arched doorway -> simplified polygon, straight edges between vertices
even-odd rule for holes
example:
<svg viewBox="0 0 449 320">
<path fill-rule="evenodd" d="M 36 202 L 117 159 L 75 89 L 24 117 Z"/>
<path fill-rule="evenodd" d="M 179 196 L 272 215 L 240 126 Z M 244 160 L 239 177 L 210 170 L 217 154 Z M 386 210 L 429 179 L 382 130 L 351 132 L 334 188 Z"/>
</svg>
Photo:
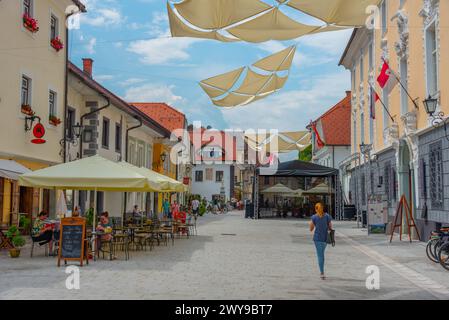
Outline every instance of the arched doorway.
<svg viewBox="0 0 449 320">
<path fill-rule="evenodd" d="M 400 144 L 399 150 L 398 177 L 398 192 L 399 190 L 398 201 L 404 194 L 408 202 L 412 211 L 413 216 L 415 217 L 415 211 L 416 205 L 414 189 L 415 181 L 414 176 L 414 168 L 411 163 L 412 155 L 408 143 L 403 139 Z"/>
</svg>

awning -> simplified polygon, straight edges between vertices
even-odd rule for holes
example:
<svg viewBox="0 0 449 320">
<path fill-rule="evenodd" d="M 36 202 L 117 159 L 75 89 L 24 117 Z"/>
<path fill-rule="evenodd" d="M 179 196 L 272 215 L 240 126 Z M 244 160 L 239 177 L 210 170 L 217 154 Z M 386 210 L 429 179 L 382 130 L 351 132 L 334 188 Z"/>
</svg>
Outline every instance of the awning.
<svg viewBox="0 0 449 320">
<path fill-rule="evenodd" d="M 0 177 L 1 177 L 13 180 L 19 180 L 19 176 L 23 174 L 32 172 L 31 170 L 20 164 L 14 161 L 10 160 L 0 160 Z"/>
<path fill-rule="evenodd" d="M 324 194 L 335 193 L 333 189 L 328 186 L 327 184 L 323 183 L 322 183 L 313 188 L 303 192 L 303 195 L 320 195 Z"/>
<path fill-rule="evenodd" d="M 287 162 L 279 164 L 277 167 L 258 168 L 258 174 L 261 176 L 269 176 L 292 177 L 327 177 L 334 176 L 338 175 L 338 170 L 333 168 L 326 167 L 312 163 L 296 160 L 294 161 Z"/>
</svg>

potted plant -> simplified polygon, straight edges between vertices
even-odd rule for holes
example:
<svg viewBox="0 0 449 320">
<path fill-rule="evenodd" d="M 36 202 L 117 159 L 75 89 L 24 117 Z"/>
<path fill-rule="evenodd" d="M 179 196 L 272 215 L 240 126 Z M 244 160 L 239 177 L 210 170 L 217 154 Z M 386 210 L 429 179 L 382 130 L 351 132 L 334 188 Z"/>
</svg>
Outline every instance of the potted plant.
<svg viewBox="0 0 449 320">
<path fill-rule="evenodd" d="M 33 33 L 35 33 L 39 31 L 38 21 L 26 13 L 24 13 L 23 16 L 23 24 L 26 29 Z"/>
<path fill-rule="evenodd" d="M 61 119 L 60 119 L 57 117 L 53 115 L 50 115 L 49 120 L 50 124 L 55 125 L 53 126 L 57 126 L 62 123 Z"/>
<path fill-rule="evenodd" d="M 29 230 L 30 232 L 31 219 L 23 215 L 21 215 L 19 221 L 19 229 L 23 230 L 24 234 L 28 234 Z"/>
<path fill-rule="evenodd" d="M 35 113 L 32 109 L 30 105 L 25 104 L 21 106 L 21 112 L 24 114 L 28 116 L 33 116 Z"/>
<path fill-rule="evenodd" d="M 58 52 L 64 48 L 64 46 L 62 40 L 58 37 L 55 38 L 50 41 L 52 47 Z"/>
<path fill-rule="evenodd" d="M 86 211 L 85 215 L 87 222 L 87 226 L 92 227 L 93 225 L 93 220 L 94 210 L 95 209 L 91 208 L 87 211 Z"/>
<path fill-rule="evenodd" d="M 14 248 L 10 249 L 9 252 L 11 258 L 18 258 L 20 255 L 20 248 L 24 246 L 26 242 L 24 238 L 20 233 L 17 227 L 18 226 L 11 226 L 8 231 L 7 230 L 6 236 L 11 242 L 13 244 Z"/>
</svg>

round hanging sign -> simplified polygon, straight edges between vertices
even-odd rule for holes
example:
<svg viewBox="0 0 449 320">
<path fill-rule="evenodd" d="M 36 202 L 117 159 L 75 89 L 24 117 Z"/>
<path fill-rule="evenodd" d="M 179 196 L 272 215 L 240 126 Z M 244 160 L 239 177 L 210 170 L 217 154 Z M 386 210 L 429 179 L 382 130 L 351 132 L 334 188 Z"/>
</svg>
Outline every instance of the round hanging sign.
<svg viewBox="0 0 449 320">
<path fill-rule="evenodd" d="M 45 127 L 40 123 L 38 123 L 34 126 L 33 130 L 33 134 L 36 139 L 33 139 L 31 142 L 34 144 L 43 144 L 47 142 L 43 139 L 42 139 L 45 135 Z"/>
</svg>

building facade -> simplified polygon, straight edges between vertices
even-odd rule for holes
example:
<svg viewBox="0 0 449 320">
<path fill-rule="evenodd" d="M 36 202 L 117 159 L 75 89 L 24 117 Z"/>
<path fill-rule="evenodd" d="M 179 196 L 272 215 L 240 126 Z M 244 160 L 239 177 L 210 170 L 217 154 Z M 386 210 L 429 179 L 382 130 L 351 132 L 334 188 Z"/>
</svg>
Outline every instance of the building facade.
<svg viewBox="0 0 449 320">
<path fill-rule="evenodd" d="M 442 224 L 449 223 L 449 139 L 445 138 L 445 126 L 427 113 L 423 100 L 429 97 L 437 99 L 438 103 L 437 112 L 449 113 L 449 101 L 446 96 L 449 73 L 449 61 L 443 58 L 449 53 L 449 2 L 436 0 L 418 0 L 414 1 L 384 0 L 379 7 L 379 23 L 372 31 L 365 28 L 355 30 L 341 60 L 341 65 L 351 71 L 352 83 L 352 108 L 351 133 L 352 155 L 341 165 L 352 175 L 350 199 L 360 211 L 367 211 L 368 203 L 381 201 L 388 210 L 389 222 L 393 220 L 399 200 L 404 196 L 411 205 L 413 215 L 417 223 L 421 239 L 426 240 L 430 232 Z M 391 91 L 381 89 L 376 81 L 385 60 L 401 82 Z M 374 114 L 370 111 L 371 87 L 374 88 L 381 100 L 376 105 Z"/>
<path fill-rule="evenodd" d="M 64 137 L 64 128 L 63 124 L 65 108 L 66 49 L 68 40 L 66 36 L 66 12 L 75 10 L 81 12 L 86 10 L 80 1 L 18 0 L 16 1 L 0 1 L 0 23 L 3 31 L 0 35 L 0 107 L 1 113 L 0 124 L 2 139 L 0 139 L 0 158 L 14 161 L 31 170 L 41 169 L 64 161 L 64 155 L 61 143 Z M 37 215 L 38 211 L 45 210 L 54 214 L 56 202 L 56 195 L 54 191 L 20 187 L 16 180 L 0 176 L 0 226 L 18 222 L 19 214 L 30 218 Z"/>
<path fill-rule="evenodd" d="M 69 80 L 67 126 L 67 160 L 71 161 L 89 156 L 98 155 L 115 162 L 125 161 L 137 166 L 152 169 L 155 141 L 169 137 L 169 132 L 141 111 L 127 103 L 95 81 L 93 74 L 93 61 L 89 59 L 83 59 L 83 69 L 78 68 L 75 64 L 69 62 Z M 154 193 L 131 193 L 97 192 L 97 212 L 108 211 L 112 217 L 121 217 L 124 212 L 131 212 L 134 205 L 138 205 L 140 209 L 149 214 L 157 210 Z M 82 213 L 94 206 L 94 192 L 79 191 L 73 193 L 69 192 L 67 197 L 70 204 L 79 206 Z"/>
</svg>

